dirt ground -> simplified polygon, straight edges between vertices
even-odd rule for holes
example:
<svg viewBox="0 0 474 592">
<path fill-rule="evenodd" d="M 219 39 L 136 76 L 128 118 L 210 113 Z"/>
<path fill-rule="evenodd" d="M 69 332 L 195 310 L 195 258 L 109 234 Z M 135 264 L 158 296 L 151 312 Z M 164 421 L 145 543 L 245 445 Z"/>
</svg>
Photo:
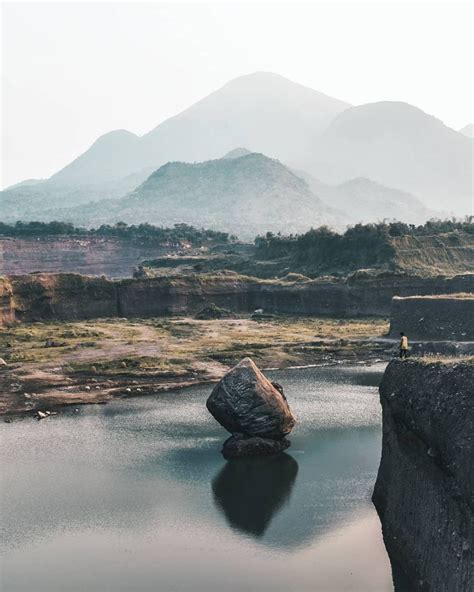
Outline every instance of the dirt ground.
<svg viewBox="0 0 474 592">
<path fill-rule="evenodd" d="M 0 366 L 0 415 L 11 415 L 56 409 L 61 406 L 94 403 L 105 403 L 113 397 L 146 395 L 199 383 L 216 381 L 231 367 L 245 356 L 250 356 L 263 369 L 298 365 L 342 363 L 346 361 L 359 362 L 388 358 L 391 346 L 385 339 L 377 340 L 388 332 L 388 321 L 383 319 L 343 319 L 286 317 L 263 320 L 247 318 L 202 321 L 188 318 L 132 320 L 123 319 L 23 324 L 0 331 L 0 356 L 7 364 Z"/>
</svg>

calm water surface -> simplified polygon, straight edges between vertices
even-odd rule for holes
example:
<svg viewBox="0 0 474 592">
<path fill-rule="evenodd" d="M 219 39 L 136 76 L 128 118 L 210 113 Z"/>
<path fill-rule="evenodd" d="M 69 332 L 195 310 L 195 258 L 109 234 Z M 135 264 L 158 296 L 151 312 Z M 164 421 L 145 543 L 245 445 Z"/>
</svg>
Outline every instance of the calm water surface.
<svg viewBox="0 0 474 592">
<path fill-rule="evenodd" d="M 379 523 L 370 499 L 380 456 L 381 440 L 380 412 L 377 388 L 384 366 L 289 370 L 270 373 L 282 384 L 299 421 L 288 453 L 270 459 L 224 461 L 219 452 L 226 433 L 204 409 L 210 386 L 111 403 L 106 406 L 89 406 L 38 422 L 30 419 L 1 425 L 3 546 L 1 590 L 43 592 L 187 591 L 220 592 L 393 591 L 390 567 L 383 545 Z"/>
</svg>

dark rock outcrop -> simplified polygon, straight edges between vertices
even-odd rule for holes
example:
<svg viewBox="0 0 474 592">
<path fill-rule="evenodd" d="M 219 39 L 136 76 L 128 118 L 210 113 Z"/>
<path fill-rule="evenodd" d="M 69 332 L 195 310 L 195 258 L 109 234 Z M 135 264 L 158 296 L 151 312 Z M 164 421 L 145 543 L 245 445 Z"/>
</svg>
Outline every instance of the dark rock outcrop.
<svg viewBox="0 0 474 592">
<path fill-rule="evenodd" d="M 235 317 L 231 311 L 222 308 L 212 303 L 211 303 L 196 314 L 195 317 L 198 320 L 213 320 L 217 319 L 230 318 Z"/>
<path fill-rule="evenodd" d="M 287 449 L 290 445 L 290 441 L 286 438 L 282 438 L 278 440 L 256 436 L 246 436 L 242 434 L 235 434 L 226 440 L 223 445 L 222 454 L 226 459 L 235 458 L 257 456 L 265 456 L 277 454 Z"/>
<path fill-rule="evenodd" d="M 474 364 L 468 360 L 454 360 L 448 363 L 409 360 L 390 362 L 380 386 L 380 393 L 383 412 L 383 449 L 373 500 L 381 519 L 385 544 L 392 562 L 396 589 L 405 590 L 399 578 L 409 579 L 412 589 L 433 592 L 466 592 L 474 588 Z"/>
<path fill-rule="evenodd" d="M 465 294 L 412 296 L 406 297 L 393 297 L 392 302 L 390 333 L 397 336 L 399 331 L 405 331 L 414 339 L 431 340 L 474 341 L 474 294 Z"/>
<path fill-rule="evenodd" d="M 264 376 L 251 359 L 245 358 L 228 372 L 214 388 L 206 403 L 207 408 L 216 420 L 232 434 L 242 434 L 246 436 L 280 440 L 290 433 L 296 421 L 283 394 L 273 386 L 271 382 Z M 250 440 L 240 448 L 250 450 Z M 261 442 L 254 440 L 257 447 L 261 447 Z"/>
</svg>

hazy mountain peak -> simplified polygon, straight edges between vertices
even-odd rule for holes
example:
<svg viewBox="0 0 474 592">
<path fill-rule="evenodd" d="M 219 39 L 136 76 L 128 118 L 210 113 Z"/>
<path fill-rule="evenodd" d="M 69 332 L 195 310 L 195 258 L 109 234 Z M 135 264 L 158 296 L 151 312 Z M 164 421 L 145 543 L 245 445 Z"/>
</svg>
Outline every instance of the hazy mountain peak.
<svg viewBox="0 0 474 592">
<path fill-rule="evenodd" d="M 424 128 L 433 126 L 446 127 L 441 121 L 427 114 L 419 108 L 404 102 L 396 101 L 381 101 L 353 107 L 344 111 L 335 118 L 327 131 L 332 134 L 340 130 L 346 136 L 368 137 L 381 136 L 388 132 L 403 133 L 417 133 L 420 125 Z"/>
<path fill-rule="evenodd" d="M 389 187 L 394 187 L 422 198 L 426 206 L 463 215 L 472 212 L 472 175 L 473 165 L 472 142 L 460 133 L 445 125 L 442 121 L 407 103 L 391 101 L 383 101 L 350 108 L 337 115 L 316 143 L 312 152 L 313 164 L 308 163 L 304 166 L 324 182 L 339 183 L 355 177 L 366 177 Z"/>
<path fill-rule="evenodd" d="M 460 133 L 468 137 L 473 138 L 474 138 L 474 124 L 472 123 L 468 124 L 466 126 L 459 130 Z"/>
<path fill-rule="evenodd" d="M 109 143 L 132 141 L 140 137 L 135 134 L 125 129 L 116 129 L 118 130 L 113 130 L 102 135 L 91 145 L 93 146 Z"/>
<path fill-rule="evenodd" d="M 238 147 L 226 153 L 222 158 L 225 159 L 233 159 L 248 155 L 252 153 L 251 151 L 245 148 L 241 147 Z"/>
<path fill-rule="evenodd" d="M 324 204 L 312 193 L 307 183 L 279 161 L 259 153 L 249 153 L 237 158 L 221 158 L 200 162 L 190 163 L 175 161 L 166 163 L 154 172 L 136 189 L 121 199 L 91 205 L 74 212 L 75 219 L 86 223 L 92 219 L 97 224 L 105 220 L 109 221 L 122 220 L 128 222 L 150 222 L 164 224 L 172 224 L 182 222 L 228 231 L 249 239 L 268 230 L 276 232 L 300 232 L 321 224 L 341 225 L 342 215 Z"/>
<path fill-rule="evenodd" d="M 350 105 L 270 72 L 255 72 L 232 80 L 180 113 L 163 122 L 142 137 L 138 137 L 127 130 L 116 130 L 100 136 L 87 151 L 50 178 L 56 186 L 86 186 L 116 183 L 120 179 L 151 167 L 155 169 L 167 161 L 183 161 L 190 162 L 216 159 L 238 146 L 246 146 L 249 151 L 262 152 L 285 161 L 297 161 L 300 155 L 305 154 L 316 136 L 330 123 L 334 117 Z"/>
</svg>

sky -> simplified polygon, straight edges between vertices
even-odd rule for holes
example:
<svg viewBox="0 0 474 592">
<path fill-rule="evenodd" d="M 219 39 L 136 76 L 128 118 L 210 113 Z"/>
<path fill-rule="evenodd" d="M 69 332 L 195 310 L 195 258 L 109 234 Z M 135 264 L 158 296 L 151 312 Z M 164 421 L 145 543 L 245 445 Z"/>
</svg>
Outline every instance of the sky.
<svg viewBox="0 0 474 592">
<path fill-rule="evenodd" d="M 382 100 L 398 100 L 414 104 L 457 130 L 473 120 L 473 3 L 407 1 L 295 2 L 178 2 L 64 2 L 2 2 L 2 23 L 1 64 L 2 68 L 1 101 L 2 152 L 0 182 L 2 188 L 27 178 L 47 178 L 87 149 L 99 136 L 116 128 L 142 134 L 234 78 L 255 71 L 274 71 L 292 80 L 355 105 Z"/>
</svg>

